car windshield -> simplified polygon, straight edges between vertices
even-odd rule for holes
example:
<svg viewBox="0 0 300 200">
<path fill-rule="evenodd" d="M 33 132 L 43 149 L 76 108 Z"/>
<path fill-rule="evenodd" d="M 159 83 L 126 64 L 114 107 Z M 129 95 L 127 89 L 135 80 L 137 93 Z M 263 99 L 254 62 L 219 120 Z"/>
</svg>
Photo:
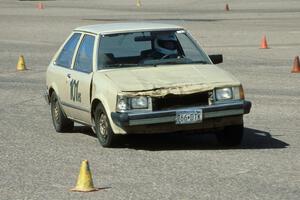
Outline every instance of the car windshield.
<svg viewBox="0 0 300 200">
<path fill-rule="evenodd" d="M 173 31 L 152 31 L 140 32 L 126 33 L 102 35 L 101 36 L 98 53 L 98 69 L 109 68 L 117 68 L 135 66 L 154 66 L 166 64 L 190 64 L 194 63 L 207 64 L 211 64 L 209 58 L 184 30 L 175 30 Z"/>
</svg>

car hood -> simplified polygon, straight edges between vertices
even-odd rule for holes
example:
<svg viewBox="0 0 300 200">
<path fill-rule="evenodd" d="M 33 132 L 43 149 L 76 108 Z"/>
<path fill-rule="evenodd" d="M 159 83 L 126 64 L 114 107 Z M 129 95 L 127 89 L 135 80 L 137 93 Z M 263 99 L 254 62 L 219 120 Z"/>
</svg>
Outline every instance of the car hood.
<svg viewBox="0 0 300 200">
<path fill-rule="evenodd" d="M 129 95 L 135 95 L 163 96 L 171 93 L 174 94 L 189 94 L 204 91 L 211 90 L 216 87 L 222 87 L 240 85 L 240 82 L 229 73 L 214 65 L 194 65 L 188 64 L 186 65 L 163 65 L 155 67 L 140 67 L 116 69 L 106 70 L 102 72 L 108 78 L 117 86 L 120 91 Z"/>
</svg>

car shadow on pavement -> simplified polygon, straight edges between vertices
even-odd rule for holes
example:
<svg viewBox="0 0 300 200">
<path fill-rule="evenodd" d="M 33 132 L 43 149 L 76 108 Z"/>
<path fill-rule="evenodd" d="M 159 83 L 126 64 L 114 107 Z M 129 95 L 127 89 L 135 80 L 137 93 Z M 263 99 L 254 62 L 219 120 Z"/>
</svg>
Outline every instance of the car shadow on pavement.
<svg viewBox="0 0 300 200">
<path fill-rule="evenodd" d="M 97 137 L 94 133 L 92 129 L 93 128 L 91 128 L 88 126 L 81 125 L 77 126 L 75 125 L 72 131 L 68 132 L 69 133 L 79 133 L 89 136 L 97 138 Z"/>
<path fill-rule="evenodd" d="M 215 136 L 215 134 L 207 133 L 208 134 L 199 133 L 201 134 L 193 133 L 179 133 L 157 134 L 137 134 L 119 135 L 116 139 L 116 143 L 115 148 L 125 148 L 141 150 L 157 151 L 168 150 L 207 150 L 230 149 L 270 149 L 285 148 L 289 146 L 289 144 L 285 142 L 275 138 L 268 132 L 260 130 L 248 128 L 245 128 L 243 140 L 241 145 L 236 147 L 230 147 L 219 145 Z M 89 136 L 97 138 L 93 132 L 91 128 L 84 126 L 75 126 L 73 132 L 81 133 Z"/>
</svg>

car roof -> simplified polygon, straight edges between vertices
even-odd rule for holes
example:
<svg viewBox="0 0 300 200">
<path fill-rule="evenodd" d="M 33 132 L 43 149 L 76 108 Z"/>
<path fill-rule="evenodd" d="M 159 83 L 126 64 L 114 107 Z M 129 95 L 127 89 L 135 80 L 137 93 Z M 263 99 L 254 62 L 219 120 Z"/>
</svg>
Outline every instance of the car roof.
<svg viewBox="0 0 300 200">
<path fill-rule="evenodd" d="M 184 29 L 181 27 L 176 25 L 170 24 L 157 23 L 151 22 L 153 23 L 147 22 L 128 22 L 124 23 L 116 23 L 100 24 L 90 25 L 79 27 L 73 30 L 76 31 L 87 32 L 97 34 L 106 34 L 121 33 L 128 32 L 158 30 L 173 30 Z"/>
</svg>

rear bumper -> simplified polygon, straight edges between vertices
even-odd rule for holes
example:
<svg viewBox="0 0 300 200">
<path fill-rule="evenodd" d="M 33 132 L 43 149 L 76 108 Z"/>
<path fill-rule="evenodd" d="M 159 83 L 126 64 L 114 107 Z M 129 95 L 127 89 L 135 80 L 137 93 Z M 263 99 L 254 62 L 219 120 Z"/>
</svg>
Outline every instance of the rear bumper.
<svg viewBox="0 0 300 200">
<path fill-rule="evenodd" d="M 251 108 L 251 101 L 239 101 L 237 102 L 233 102 L 200 107 L 194 107 L 190 108 L 173 110 L 161 111 L 157 111 L 141 113 L 117 113 L 115 112 L 111 113 L 111 118 L 115 124 L 121 127 L 127 127 L 141 125 L 159 124 L 166 123 L 176 123 L 176 112 L 182 110 L 197 110 L 201 109 L 203 114 L 203 118 L 202 123 L 205 123 L 205 120 L 208 119 L 220 118 L 233 116 L 237 116 L 249 113 Z"/>
</svg>

